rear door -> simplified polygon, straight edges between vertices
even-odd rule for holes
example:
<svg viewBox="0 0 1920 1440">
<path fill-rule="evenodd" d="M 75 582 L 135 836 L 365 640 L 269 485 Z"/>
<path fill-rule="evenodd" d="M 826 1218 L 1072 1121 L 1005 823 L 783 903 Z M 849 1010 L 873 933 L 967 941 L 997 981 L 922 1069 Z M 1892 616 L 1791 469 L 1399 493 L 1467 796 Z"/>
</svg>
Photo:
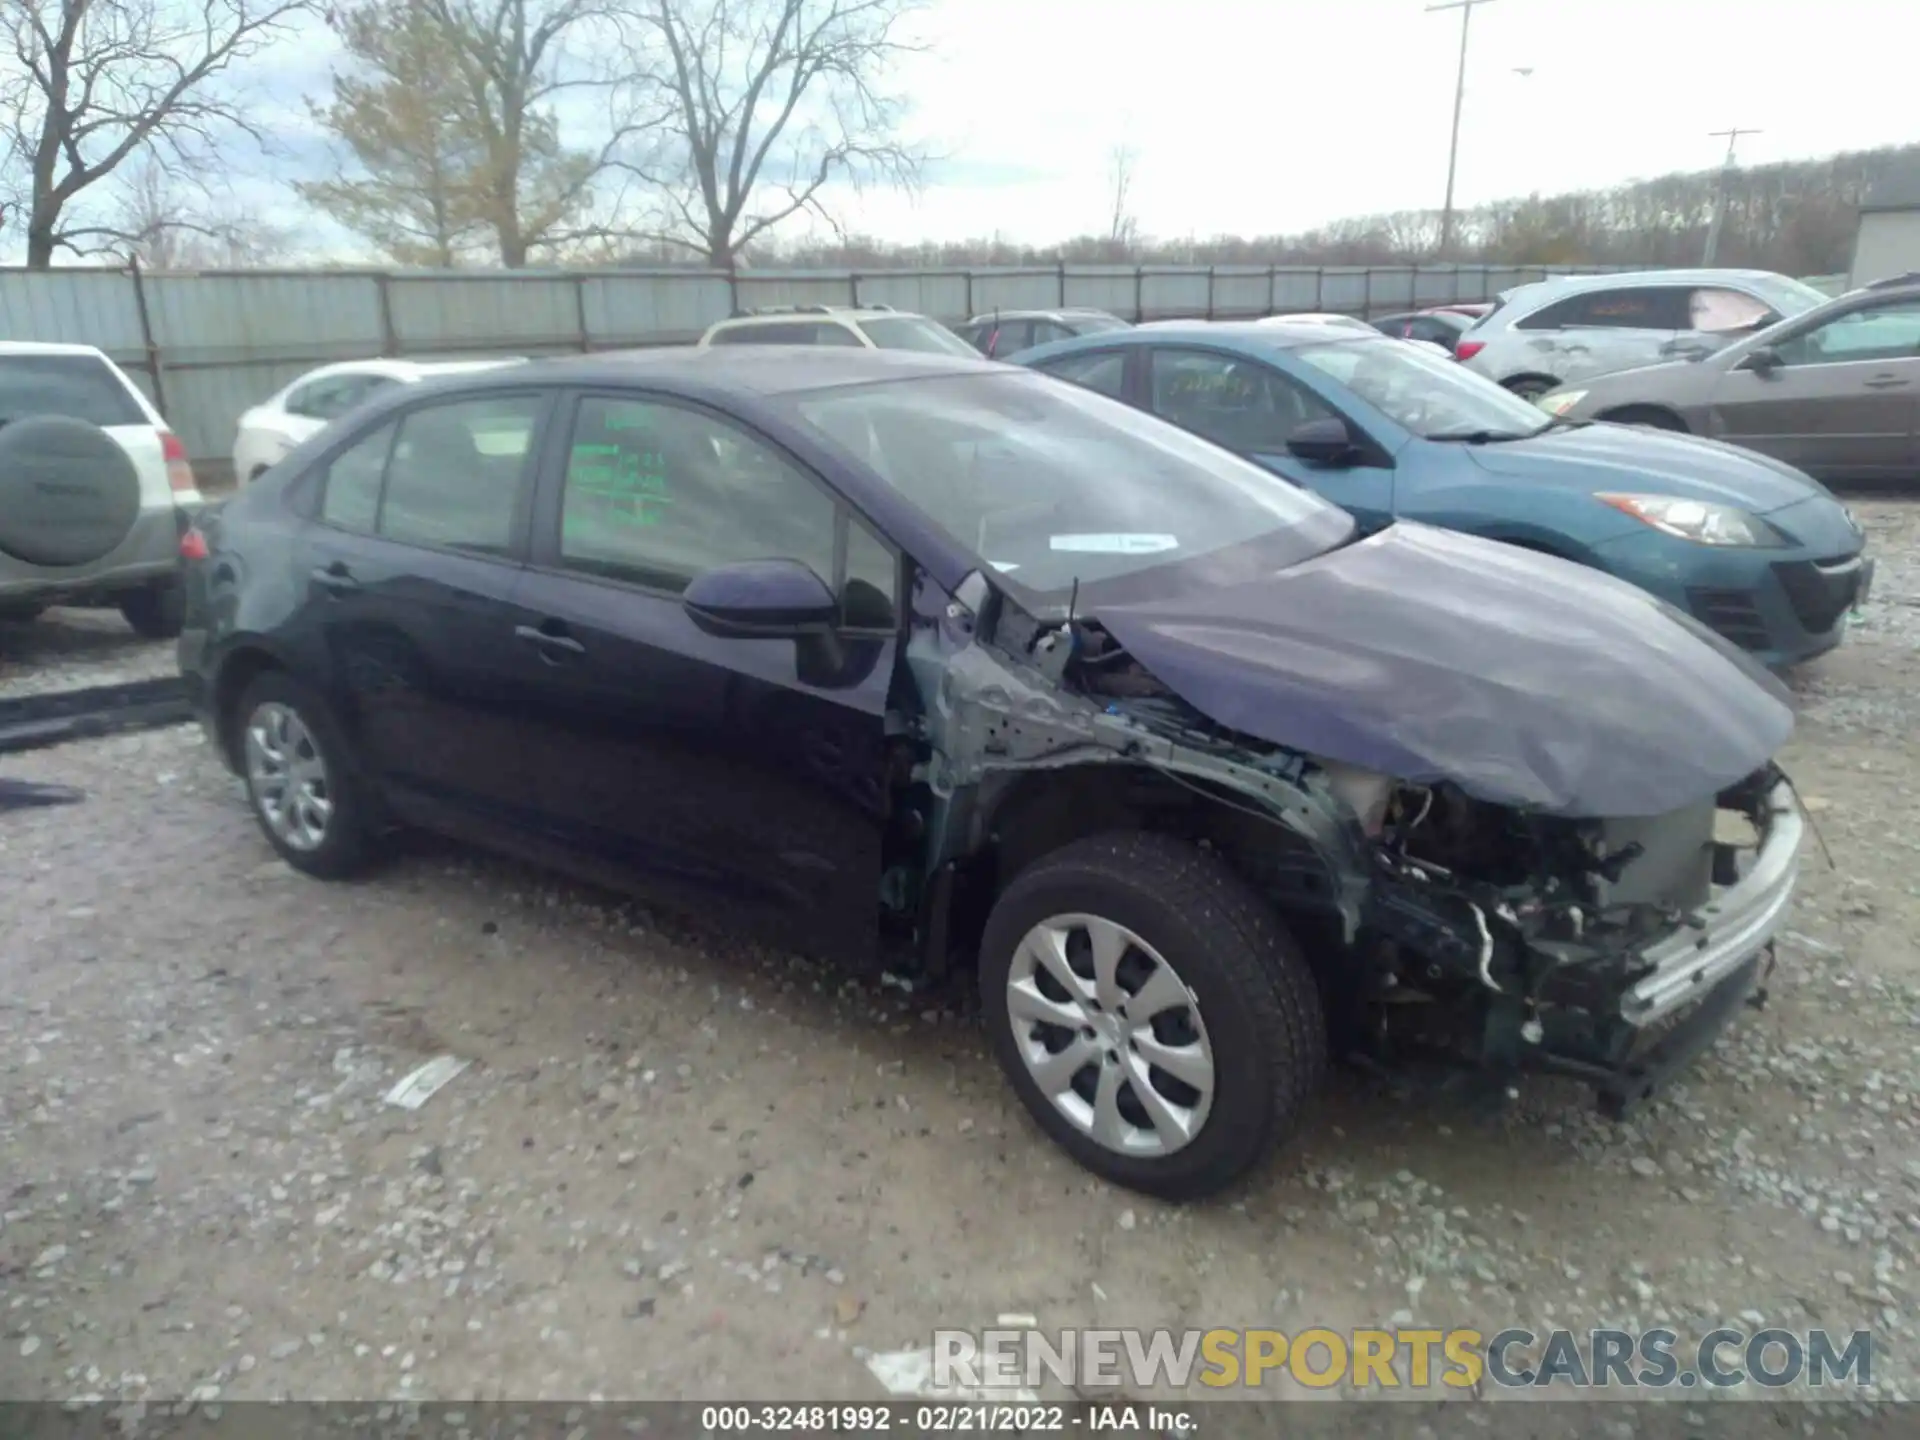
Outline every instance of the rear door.
<svg viewBox="0 0 1920 1440">
<path fill-rule="evenodd" d="M 685 911 L 724 914 L 795 944 L 841 954 L 871 952 L 876 934 L 886 807 L 884 717 L 898 643 L 900 560 L 793 457 L 726 416 L 669 397 L 612 391 L 577 394 L 546 460 L 530 575 L 520 595 L 513 653 L 530 739 L 522 762 L 541 798 L 543 832 L 580 867 L 654 892 Z M 829 640 L 717 638 L 694 625 L 679 598 L 693 576 L 722 563 L 769 558 L 800 560 L 836 589 L 842 600 L 841 626 Z"/>
<path fill-rule="evenodd" d="M 1911 480 L 1920 463 L 1920 299 L 1905 297 L 1867 303 L 1778 339 L 1772 347 L 1781 364 L 1768 372 L 1735 368 L 1720 376 L 1710 417 L 1716 437 L 1777 457 L 1828 482 Z"/>
<path fill-rule="evenodd" d="M 298 635 L 311 651 L 358 758 L 376 777 L 402 818 L 437 827 L 479 831 L 492 843 L 511 844 L 530 800 L 513 672 L 513 596 L 521 580 L 536 447 L 550 404 L 549 392 L 533 388 L 437 399 L 410 407 L 363 432 L 331 457 L 322 476 L 317 517 L 304 534 L 305 563 L 295 580 L 307 592 Z"/>
<path fill-rule="evenodd" d="M 1394 473 L 1390 465 L 1371 463 L 1377 456 L 1347 465 L 1323 465 L 1302 460 L 1288 452 L 1287 441 L 1292 431 L 1311 420 L 1339 419 L 1359 441 L 1365 438 L 1361 428 L 1292 378 L 1261 362 L 1242 356 L 1170 345 L 1149 347 L 1148 407 L 1153 413 L 1258 462 L 1284 479 L 1313 491 L 1354 515 L 1364 533 L 1384 527 L 1393 519 Z"/>
</svg>

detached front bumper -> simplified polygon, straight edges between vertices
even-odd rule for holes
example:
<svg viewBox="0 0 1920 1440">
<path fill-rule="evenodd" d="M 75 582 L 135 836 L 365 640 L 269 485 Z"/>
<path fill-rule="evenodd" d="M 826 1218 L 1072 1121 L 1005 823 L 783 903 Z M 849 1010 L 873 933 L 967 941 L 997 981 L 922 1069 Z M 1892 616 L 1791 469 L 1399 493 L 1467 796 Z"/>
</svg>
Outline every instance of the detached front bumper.
<svg viewBox="0 0 1920 1440">
<path fill-rule="evenodd" d="M 1783 781 L 1769 793 L 1761 843 L 1745 874 L 1684 921 L 1681 931 L 1644 949 L 1641 959 L 1652 968 L 1623 995 L 1621 1017 L 1636 1027 L 1651 1026 L 1706 993 L 1768 946 L 1786 916 L 1796 886 L 1805 822 L 1788 784 Z"/>
<path fill-rule="evenodd" d="M 1610 1022 L 1591 1012 L 1585 1022 L 1548 1036 L 1524 1058 L 1532 1066 L 1586 1081 L 1594 1087 L 1602 1109 L 1618 1118 L 1648 1098 L 1712 1044 L 1741 1009 L 1763 1005 L 1773 961 L 1773 941 L 1790 908 L 1797 880 L 1805 823 L 1789 785 L 1782 780 L 1768 794 L 1756 822 L 1761 834 L 1744 872 L 1733 883 L 1717 889 L 1711 901 L 1680 921 L 1680 929 L 1642 949 Z"/>
</svg>

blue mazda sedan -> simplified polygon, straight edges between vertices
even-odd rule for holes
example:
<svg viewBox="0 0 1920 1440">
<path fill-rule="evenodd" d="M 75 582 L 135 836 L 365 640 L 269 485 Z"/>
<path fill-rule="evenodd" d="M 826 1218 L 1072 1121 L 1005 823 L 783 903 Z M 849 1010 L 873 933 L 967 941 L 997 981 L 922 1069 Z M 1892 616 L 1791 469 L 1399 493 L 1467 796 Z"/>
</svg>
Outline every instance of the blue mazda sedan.
<svg viewBox="0 0 1920 1440">
<path fill-rule="evenodd" d="M 1834 647 L 1871 586 L 1873 563 L 1851 512 L 1820 484 L 1791 466 L 1710 440 L 1634 427 L 1560 421 L 1443 357 L 1393 339 L 1306 325 L 1196 322 L 1077 337 L 1028 350 L 1016 361 L 1134 405 L 1222 444 L 1345 508 L 1366 532 L 1411 519 L 1583 562 L 1635 584 L 1686 611 L 1769 666 L 1801 662 Z"/>
</svg>

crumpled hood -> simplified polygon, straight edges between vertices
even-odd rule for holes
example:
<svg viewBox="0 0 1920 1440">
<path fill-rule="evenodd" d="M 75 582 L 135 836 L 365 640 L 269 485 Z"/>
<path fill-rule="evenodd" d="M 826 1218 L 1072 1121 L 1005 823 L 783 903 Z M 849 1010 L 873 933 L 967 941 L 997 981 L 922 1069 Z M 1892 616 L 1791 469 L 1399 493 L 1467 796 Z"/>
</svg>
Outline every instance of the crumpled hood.
<svg viewBox="0 0 1920 1440">
<path fill-rule="evenodd" d="M 1701 501 L 1728 504 L 1760 514 L 1828 492 L 1802 472 L 1776 459 L 1709 439 L 1679 433 L 1603 423 L 1550 430 L 1533 438 L 1471 447 L 1470 454 L 1486 471 L 1524 483 L 1552 482 L 1588 490 L 1671 495 Z"/>
<path fill-rule="evenodd" d="M 1363 541 L 1256 580 L 1098 609 L 1097 618 L 1161 683 L 1214 722 L 1270 742 L 1422 784 L 1451 780 L 1479 799 L 1571 816 L 1661 815 L 1718 792 L 1767 763 L 1791 734 L 1793 717 L 1786 688 L 1749 658 L 1675 609 L 1624 582 L 1562 560 L 1447 531 L 1401 522 Z"/>
</svg>

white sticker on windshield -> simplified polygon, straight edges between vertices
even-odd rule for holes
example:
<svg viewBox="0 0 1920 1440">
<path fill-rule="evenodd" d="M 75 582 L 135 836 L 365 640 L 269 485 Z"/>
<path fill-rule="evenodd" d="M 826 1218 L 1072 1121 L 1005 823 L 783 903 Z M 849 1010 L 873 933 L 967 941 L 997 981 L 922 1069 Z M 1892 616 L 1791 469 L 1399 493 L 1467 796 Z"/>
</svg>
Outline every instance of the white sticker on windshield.
<svg viewBox="0 0 1920 1440">
<path fill-rule="evenodd" d="M 1148 554 L 1178 549 L 1178 537 L 1168 534 L 1128 533 L 1106 534 L 1071 534 L 1050 536 L 1050 548 L 1055 551 L 1109 554 Z"/>
</svg>

